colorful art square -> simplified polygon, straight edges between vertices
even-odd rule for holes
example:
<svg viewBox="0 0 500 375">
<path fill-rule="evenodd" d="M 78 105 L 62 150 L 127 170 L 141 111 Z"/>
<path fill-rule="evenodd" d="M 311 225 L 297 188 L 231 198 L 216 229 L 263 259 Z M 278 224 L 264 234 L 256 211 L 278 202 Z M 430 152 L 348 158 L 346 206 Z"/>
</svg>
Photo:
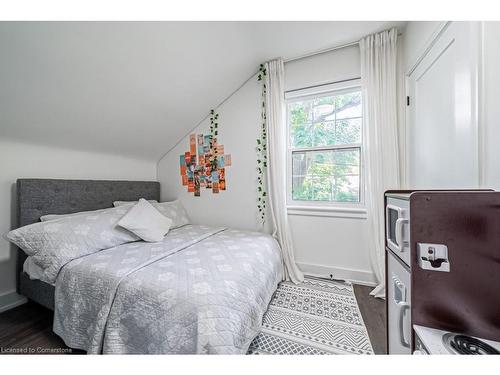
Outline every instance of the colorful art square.
<svg viewBox="0 0 500 375">
<path fill-rule="evenodd" d="M 204 138 L 203 134 L 199 134 L 197 137 L 198 143 L 198 147 L 201 147 L 199 146 L 203 147 L 204 143 Z"/>
<path fill-rule="evenodd" d="M 219 173 L 217 171 L 213 171 L 211 175 L 212 182 L 219 182 Z"/>
<path fill-rule="evenodd" d="M 196 138 L 195 134 L 191 134 L 190 137 L 190 151 L 191 155 L 196 155 Z"/>
</svg>

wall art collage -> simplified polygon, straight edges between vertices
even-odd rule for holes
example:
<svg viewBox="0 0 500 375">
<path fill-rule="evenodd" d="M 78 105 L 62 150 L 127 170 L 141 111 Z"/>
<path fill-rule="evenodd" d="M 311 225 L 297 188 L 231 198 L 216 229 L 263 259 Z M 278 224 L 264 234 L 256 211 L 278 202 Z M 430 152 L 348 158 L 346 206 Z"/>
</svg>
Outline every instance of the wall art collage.
<svg viewBox="0 0 500 375">
<path fill-rule="evenodd" d="M 180 172 L 183 186 L 187 186 L 187 191 L 194 193 L 194 196 L 200 196 L 200 192 L 202 188 L 211 189 L 214 194 L 227 189 L 226 176 L 226 168 L 231 166 L 231 155 L 224 153 L 224 146 L 217 143 L 217 139 L 214 135 L 192 134 L 189 137 L 190 149 L 180 156 Z"/>
</svg>

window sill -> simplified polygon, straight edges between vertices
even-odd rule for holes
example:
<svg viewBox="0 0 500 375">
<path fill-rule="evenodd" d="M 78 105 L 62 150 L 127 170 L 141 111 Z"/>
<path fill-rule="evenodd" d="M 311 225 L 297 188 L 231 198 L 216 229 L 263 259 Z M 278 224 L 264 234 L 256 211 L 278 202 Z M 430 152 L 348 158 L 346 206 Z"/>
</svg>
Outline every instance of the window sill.
<svg viewBox="0 0 500 375">
<path fill-rule="evenodd" d="M 367 219 L 367 212 L 366 208 L 342 207 L 335 206 L 335 207 L 304 206 L 298 205 L 288 205 L 287 208 L 287 215 L 308 216 L 313 216 L 336 217 L 340 218 L 363 219 Z"/>
</svg>

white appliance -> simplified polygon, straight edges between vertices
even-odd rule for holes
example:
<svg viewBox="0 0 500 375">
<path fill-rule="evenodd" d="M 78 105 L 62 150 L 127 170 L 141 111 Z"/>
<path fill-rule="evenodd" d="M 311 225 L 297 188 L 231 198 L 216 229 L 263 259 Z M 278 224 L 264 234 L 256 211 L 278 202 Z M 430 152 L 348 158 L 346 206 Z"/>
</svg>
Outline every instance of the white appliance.
<svg viewBox="0 0 500 375">
<path fill-rule="evenodd" d="M 500 354 L 500 342 L 497 342 L 446 331 L 415 325 L 413 327 L 415 334 L 415 350 L 413 354 L 495 354 Z"/>
<path fill-rule="evenodd" d="M 393 193 L 395 194 L 387 194 L 386 201 L 386 222 L 387 266 L 387 278 L 388 354 L 411 354 L 412 337 L 411 322 L 411 303 L 410 258 L 409 244 L 410 240 L 409 227 L 409 220 L 410 216 L 409 207 L 409 194 Z"/>
</svg>

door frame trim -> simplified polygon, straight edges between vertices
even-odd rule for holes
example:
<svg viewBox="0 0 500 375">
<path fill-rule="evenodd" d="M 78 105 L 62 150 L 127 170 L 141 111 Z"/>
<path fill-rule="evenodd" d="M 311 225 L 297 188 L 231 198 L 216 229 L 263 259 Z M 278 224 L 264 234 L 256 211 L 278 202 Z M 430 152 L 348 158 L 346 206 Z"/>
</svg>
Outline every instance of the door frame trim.
<svg viewBox="0 0 500 375">
<path fill-rule="evenodd" d="M 436 29 L 431 36 L 431 37 L 426 43 L 422 51 L 418 56 L 416 60 L 411 66 L 405 74 L 407 78 L 410 76 L 420 63 L 426 56 L 432 48 L 439 38 L 442 35 L 452 22 L 453 21 L 443 21 Z"/>
</svg>

